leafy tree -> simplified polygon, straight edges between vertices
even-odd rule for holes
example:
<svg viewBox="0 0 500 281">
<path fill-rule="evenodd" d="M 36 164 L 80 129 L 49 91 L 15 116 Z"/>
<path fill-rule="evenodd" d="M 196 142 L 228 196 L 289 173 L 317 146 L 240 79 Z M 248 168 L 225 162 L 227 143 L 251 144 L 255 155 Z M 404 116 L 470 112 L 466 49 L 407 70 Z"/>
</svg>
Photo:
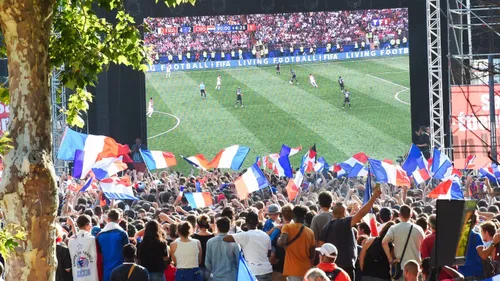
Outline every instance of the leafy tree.
<svg viewBox="0 0 500 281">
<path fill-rule="evenodd" d="M 52 149 L 51 99 L 49 81 L 51 70 L 64 65 L 64 70 L 61 78 L 64 85 L 73 90 L 66 113 L 69 125 L 83 126 L 83 122 L 79 112 L 87 110 L 92 97 L 86 90 L 86 86 L 93 85 L 97 80 L 97 75 L 111 63 L 128 65 L 138 70 L 144 70 L 147 62 L 147 54 L 140 35 L 132 17 L 125 12 L 123 1 L 119 0 L 0 0 L 0 26 L 4 44 L 0 49 L 8 59 L 9 80 L 8 90 L 0 88 L 0 98 L 10 103 L 10 118 L 9 131 L 12 142 L 12 147 L 5 157 L 5 167 L 0 188 L 0 200 L 7 224 L 14 224 L 25 230 L 26 240 L 18 241 L 20 236 L 9 236 L 6 250 L 16 247 L 6 258 L 7 264 L 7 280 L 25 281 L 46 280 L 51 281 L 55 279 L 55 218 L 57 210 L 57 190 L 51 157 Z M 116 23 L 111 23 L 96 16 L 94 7 L 116 11 Z M 194 4 L 195 0 L 163 0 L 168 7 L 187 2 Z"/>
</svg>

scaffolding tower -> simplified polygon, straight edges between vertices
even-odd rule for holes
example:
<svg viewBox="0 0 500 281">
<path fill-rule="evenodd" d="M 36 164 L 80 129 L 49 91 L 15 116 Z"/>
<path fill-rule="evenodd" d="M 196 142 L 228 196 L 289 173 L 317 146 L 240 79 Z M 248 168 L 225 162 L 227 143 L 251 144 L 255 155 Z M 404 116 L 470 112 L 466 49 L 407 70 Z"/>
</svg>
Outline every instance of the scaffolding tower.
<svg viewBox="0 0 500 281">
<path fill-rule="evenodd" d="M 52 155 L 55 172 L 58 176 L 64 173 L 67 169 L 67 165 L 66 161 L 60 160 L 57 157 L 58 150 L 63 137 L 66 126 L 66 116 L 64 112 L 66 110 L 67 102 L 67 95 L 66 90 L 63 84 L 61 83 L 60 78 L 61 73 L 64 69 L 64 66 L 59 68 L 55 68 L 52 72 L 51 81 L 51 97 L 52 103 L 51 107 L 52 113 Z"/>
<path fill-rule="evenodd" d="M 490 87 L 495 83 L 500 83 L 500 76 L 498 71 L 500 64 L 500 1 L 496 0 L 447 0 L 448 10 L 447 16 L 448 42 L 449 80 L 450 86 L 482 85 Z M 472 146 L 467 144 L 464 145 L 464 153 L 468 153 L 469 145 L 473 150 L 469 153 L 474 154 L 477 149 L 487 150 L 492 156 L 491 156 L 496 162 L 496 151 L 497 147 L 496 134 L 496 124 L 500 120 L 495 120 L 494 116 L 489 116 L 494 119 L 490 120 L 490 124 L 480 124 L 489 129 L 492 137 L 488 140 L 483 140 L 481 144 Z M 459 148 L 459 143 L 454 144 L 451 134 L 450 139 L 451 147 Z M 495 111 L 495 102 L 490 103 L 490 111 Z M 450 105 L 450 121 L 452 109 Z M 450 104 L 452 103 L 450 95 Z"/>
</svg>

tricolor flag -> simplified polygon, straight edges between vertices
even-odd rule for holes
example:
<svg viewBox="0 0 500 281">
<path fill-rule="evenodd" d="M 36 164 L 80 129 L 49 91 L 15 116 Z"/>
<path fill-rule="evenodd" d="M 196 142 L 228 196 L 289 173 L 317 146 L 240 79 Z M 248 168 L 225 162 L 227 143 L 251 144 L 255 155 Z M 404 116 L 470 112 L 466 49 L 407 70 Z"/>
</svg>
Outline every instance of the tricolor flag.
<svg viewBox="0 0 500 281">
<path fill-rule="evenodd" d="M 227 148 L 221 150 L 207 165 L 211 168 L 226 168 L 234 170 L 239 170 L 243 163 L 250 150 L 250 148 L 238 145 L 234 145 Z"/>
<path fill-rule="evenodd" d="M 418 184 L 422 183 L 431 178 L 427 169 L 428 164 L 421 151 L 415 144 L 412 144 L 410 150 L 406 159 L 401 168 L 409 175 L 413 176 L 414 180 Z"/>
<path fill-rule="evenodd" d="M 93 174 L 96 179 L 101 180 L 110 177 L 114 176 L 118 173 L 127 169 L 128 168 L 126 164 L 122 162 L 122 158 L 121 156 L 117 158 L 111 157 L 113 158 L 103 158 L 102 160 L 98 161 L 93 165 L 91 169 Z M 76 160 L 74 163 L 74 171 L 76 171 L 79 164 Z M 81 175 L 82 178 L 87 175 Z"/>
<path fill-rule="evenodd" d="M 369 159 L 370 164 L 370 168 L 373 174 L 378 182 L 389 183 L 398 186 L 407 185 L 409 181 L 408 176 L 407 178 L 406 172 L 400 169 L 394 165 L 378 160 L 373 159 Z"/>
<path fill-rule="evenodd" d="M 93 179 L 95 178 L 89 177 L 79 189 L 78 191 L 80 192 L 84 192 L 90 188 L 91 189 L 97 188 L 97 182 Z"/>
<path fill-rule="evenodd" d="M 432 168 L 431 166 L 432 177 L 441 180 L 445 179 L 450 177 L 453 170 L 453 165 L 450 159 L 443 153 L 437 149 L 435 148 L 434 150 Z"/>
<path fill-rule="evenodd" d="M 375 215 L 371 209 L 368 214 L 363 217 L 363 219 L 369 226 L 371 231 L 371 235 L 374 237 L 378 236 L 377 224 L 376 223 Z M 367 204 L 368 202 L 371 198 L 372 191 L 371 182 L 371 176 L 369 172 L 370 171 L 368 168 L 368 176 L 365 187 L 364 199 L 363 200 L 363 205 Z"/>
<path fill-rule="evenodd" d="M 277 154 L 272 154 L 268 156 L 273 160 L 273 162 L 277 165 L 273 168 L 276 169 L 279 176 L 285 176 L 288 178 L 292 178 L 293 174 L 289 158 L 290 153 L 291 149 L 287 146 L 283 144 L 279 155 Z"/>
<path fill-rule="evenodd" d="M 210 192 L 195 192 L 193 193 L 184 193 L 185 198 L 193 209 L 198 209 L 208 207 L 212 205 L 213 204 L 213 200 L 211 195 Z"/>
<path fill-rule="evenodd" d="M 296 154 L 302 150 L 302 146 L 298 146 L 300 147 L 292 148 L 290 150 L 290 155 L 288 156 L 292 156 Z"/>
<path fill-rule="evenodd" d="M 100 181 L 100 186 L 103 192 L 107 199 L 128 200 L 137 200 L 133 192 L 132 186 L 128 184 L 130 184 L 130 180 L 126 178 L 119 178 L 114 177 L 110 178 L 107 178 Z"/>
<path fill-rule="evenodd" d="M 175 166 L 177 163 L 174 155 L 170 152 L 155 151 L 145 150 L 141 150 L 140 152 L 147 167 L 150 171 L 160 169 L 166 169 L 164 168 Z"/>
<path fill-rule="evenodd" d="M 236 281 L 258 281 L 256 277 L 252 271 L 250 269 L 246 261 L 243 256 L 241 250 L 240 252 L 238 266 L 237 278 Z"/>
<path fill-rule="evenodd" d="M 310 149 L 307 154 L 303 157 L 301 166 L 305 166 L 306 167 L 305 172 L 310 172 L 314 171 L 314 166 L 316 163 L 316 156 L 317 154 L 316 149 L 316 145 L 314 144 Z"/>
<path fill-rule="evenodd" d="M 427 195 L 429 198 L 440 199 L 464 199 L 464 196 L 461 189 L 460 181 L 461 180 L 457 177 L 454 176 L 442 182 L 433 190 Z"/>
<path fill-rule="evenodd" d="M 181 155 L 182 158 L 191 165 L 198 169 L 209 170 L 210 168 L 209 164 L 208 166 L 209 161 L 207 160 L 203 154 L 197 154 L 197 155 L 189 157 L 186 157 Z"/>
<path fill-rule="evenodd" d="M 476 156 L 474 155 L 470 155 L 466 158 L 465 167 L 464 169 L 466 169 L 474 167 L 474 161 L 476 158 Z"/>
<path fill-rule="evenodd" d="M 322 155 L 318 160 L 314 167 L 314 171 L 316 172 L 320 172 L 325 169 L 328 169 L 329 167 L 328 163 L 326 161 Z"/>
<path fill-rule="evenodd" d="M 290 179 L 286 187 L 288 200 L 291 201 L 295 199 L 298 194 L 300 188 L 302 184 L 304 178 L 304 174 L 305 166 L 302 166 L 296 173 L 294 179 Z"/>
<path fill-rule="evenodd" d="M 242 200 L 247 198 L 249 194 L 255 191 L 259 190 L 268 186 L 269 184 L 268 180 L 260 169 L 256 164 L 254 164 L 246 170 L 247 171 L 234 182 L 238 196 Z"/>
<path fill-rule="evenodd" d="M 496 178 L 500 178 L 500 167 L 494 163 L 492 163 L 491 166 L 491 171 L 495 176 Z"/>
<path fill-rule="evenodd" d="M 364 152 L 360 152 L 355 154 L 347 160 L 339 164 L 340 168 L 341 168 L 337 174 L 337 178 L 345 175 L 350 178 L 355 177 L 362 177 L 367 175 L 367 171 L 364 166 L 368 161 L 368 157 Z"/>
<path fill-rule="evenodd" d="M 78 176 L 79 177 L 87 175 L 91 168 L 99 158 L 104 158 L 117 157 L 123 155 L 127 155 L 130 151 L 128 146 L 119 144 L 113 139 L 109 137 L 97 135 L 91 135 L 79 133 L 68 128 L 66 128 L 59 149 L 57 157 L 59 159 L 69 161 L 73 160 L 80 161 L 81 166 L 77 172 Z"/>
<path fill-rule="evenodd" d="M 497 182 L 497 179 L 494 174 L 487 170 L 483 168 L 481 168 L 480 167 L 479 172 L 482 177 L 486 177 L 492 183 Z"/>
</svg>

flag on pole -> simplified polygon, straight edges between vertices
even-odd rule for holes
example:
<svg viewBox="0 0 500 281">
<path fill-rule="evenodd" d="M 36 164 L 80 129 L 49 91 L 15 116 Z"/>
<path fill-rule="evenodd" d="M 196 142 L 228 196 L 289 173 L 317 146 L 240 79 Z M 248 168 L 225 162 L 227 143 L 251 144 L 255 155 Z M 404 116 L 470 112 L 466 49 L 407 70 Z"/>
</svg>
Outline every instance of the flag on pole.
<svg viewBox="0 0 500 281">
<path fill-rule="evenodd" d="M 453 169 L 453 165 L 451 161 L 446 155 L 436 148 L 434 150 L 432 167 L 431 169 L 432 175 L 433 173 L 432 177 L 437 179 L 442 180 L 450 177 Z"/>
<path fill-rule="evenodd" d="M 291 147 L 290 154 L 289 156 L 292 156 L 296 154 L 302 150 L 302 146 L 298 146 L 300 147 L 292 148 Z"/>
<path fill-rule="evenodd" d="M 227 148 L 222 149 L 207 165 L 211 168 L 225 168 L 234 170 L 238 170 L 240 169 L 250 150 L 250 148 L 238 145 L 234 145 Z"/>
<path fill-rule="evenodd" d="M 285 176 L 288 178 L 292 178 L 293 174 L 289 158 L 290 153 L 291 149 L 287 146 L 283 144 L 279 155 L 277 154 L 272 154 L 268 156 L 273 160 L 273 162 L 277 165 L 273 168 L 276 169 L 279 176 Z"/>
<path fill-rule="evenodd" d="M 246 261 L 243 256 L 242 252 L 240 251 L 238 266 L 237 279 L 236 281 L 257 281 L 256 277 L 250 269 Z"/>
<path fill-rule="evenodd" d="M 372 236 L 377 237 L 378 235 L 377 225 L 376 222 L 375 215 L 371 209 L 368 214 L 363 217 L 363 220 L 369 225 L 371 232 Z M 363 205 L 367 204 L 368 202 L 371 198 L 372 191 L 371 180 L 370 170 L 368 167 L 368 175 L 365 187 L 365 191 L 363 201 Z"/>
<path fill-rule="evenodd" d="M 402 168 L 409 176 L 413 176 L 414 180 L 418 184 L 422 183 L 430 179 L 430 175 L 427 169 L 428 164 L 420 149 L 413 143 L 403 164 Z"/>
<path fill-rule="evenodd" d="M 454 176 L 442 182 L 433 190 L 428 194 L 429 199 L 430 198 L 441 199 L 464 199 L 464 196 L 461 189 L 460 179 L 458 177 Z"/>
<path fill-rule="evenodd" d="M 187 157 L 180 155 L 184 160 L 194 167 L 200 169 L 205 170 L 205 171 L 210 169 L 210 166 L 208 165 L 209 161 L 207 160 L 203 154 L 197 154 L 197 155 L 189 157 Z"/>
<path fill-rule="evenodd" d="M 177 162 L 173 153 L 169 152 L 157 151 L 144 150 L 140 150 L 141 154 L 146 165 L 149 170 L 151 171 L 159 169 L 163 169 L 177 165 Z"/>
<path fill-rule="evenodd" d="M 192 193 L 184 193 L 185 198 L 193 209 L 198 209 L 208 207 L 212 205 L 213 203 L 212 197 L 210 193 L 211 192 L 194 192 Z"/>
<path fill-rule="evenodd" d="M 317 172 L 321 172 L 324 168 L 328 169 L 328 164 L 322 155 L 318 160 L 314 167 L 314 171 Z"/>
<path fill-rule="evenodd" d="M 316 163 L 316 156 L 317 154 L 316 149 L 316 145 L 314 144 L 310 149 L 306 155 L 304 155 L 301 166 L 305 166 L 306 167 L 305 172 L 309 172 L 307 173 L 314 171 L 314 166 Z"/>
<path fill-rule="evenodd" d="M 242 200 L 247 198 L 249 194 L 253 192 L 269 186 L 269 182 L 263 173 L 257 165 L 253 164 L 252 166 L 247 169 L 247 171 L 234 182 L 239 199 Z"/>
<path fill-rule="evenodd" d="M 288 199 L 290 201 L 294 200 L 298 194 L 300 188 L 302 184 L 304 178 L 304 174 L 305 166 L 302 166 L 296 173 L 294 178 L 293 179 L 289 179 L 289 181 L 286 187 Z"/>
<path fill-rule="evenodd" d="M 474 161 L 476 158 L 476 156 L 474 155 L 469 155 L 466 159 L 465 168 L 463 169 L 466 169 L 474 167 Z"/>
</svg>

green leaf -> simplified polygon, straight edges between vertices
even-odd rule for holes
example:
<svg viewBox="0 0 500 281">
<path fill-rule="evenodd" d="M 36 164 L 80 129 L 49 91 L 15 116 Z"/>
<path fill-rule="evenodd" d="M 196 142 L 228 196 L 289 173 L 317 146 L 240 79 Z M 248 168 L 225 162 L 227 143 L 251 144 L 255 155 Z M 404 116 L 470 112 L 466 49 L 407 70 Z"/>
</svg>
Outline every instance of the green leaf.
<svg viewBox="0 0 500 281">
<path fill-rule="evenodd" d="M 10 103 L 9 89 L 4 87 L 0 87 L 0 102 L 1 102 L 7 105 L 8 104 Z"/>
<path fill-rule="evenodd" d="M 123 55 L 119 55 L 117 60 L 119 64 L 121 64 L 128 65 L 128 61 L 127 57 Z"/>
</svg>

